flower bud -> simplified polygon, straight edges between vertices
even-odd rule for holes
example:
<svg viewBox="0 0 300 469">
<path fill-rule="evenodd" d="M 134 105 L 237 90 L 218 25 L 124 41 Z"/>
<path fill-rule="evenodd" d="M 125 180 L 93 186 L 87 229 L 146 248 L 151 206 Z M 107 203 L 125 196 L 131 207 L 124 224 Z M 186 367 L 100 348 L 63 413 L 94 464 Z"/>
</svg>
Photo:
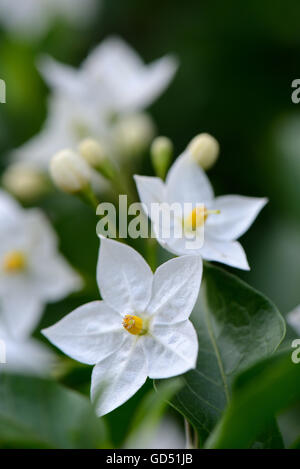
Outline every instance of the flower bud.
<svg viewBox="0 0 300 469">
<path fill-rule="evenodd" d="M 216 139 L 209 134 L 205 133 L 201 133 L 192 140 L 188 146 L 188 150 L 193 159 L 205 170 L 210 169 L 215 163 L 218 157 L 219 153 L 219 145 Z"/>
<path fill-rule="evenodd" d="M 90 166 L 96 170 L 100 173 L 107 179 L 111 180 L 115 175 L 115 169 L 108 157 L 105 148 L 96 140 L 92 138 L 87 138 L 80 142 L 79 146 L 79 150 L 80 154 Z"/>
<path fill-rule="evenodd" d="M 164 179 L 172 159 L 173 153 L 173 144 L 171 140 L 166 137 L 161 136 L 156 138 L 153 142 L 151 146 L 151 151 L 150 149 L 152 164 L 154 169 L 157 176 Z"/>
<path fill-rule="evenodd" d="M 86 161 L 91 167 L 96 168 L 103 163 L 106 158 L 105 150 L 98 141 L 92 138 L 86 138 L 80 142 L 79 147 L 79 153 Z"/>
<path fill-rule="evenodd" d="M 155 132 L 153 121 L 146 113 L 138 113 L 137 114 L 133 114 L 122 117 L 120 119 L 116 124 L 114 129 L 114 133 L 117 145 L 121 154 L 128 156 L 135 156 L 141 154 L 150 144 Z"/>
<path fill-rule="evenodd" d="M 35 199 L 47 192 L 49 185 L 46 177 L 44 173 L 30 165 L 19 163 L 15 163 L 8 167 L 4 173 L 2 181 L 4 186 L 9 192 L 22 201 L 30 201 Z"/>
<path fill-rule="evenodd" d="M 89 185 L 91 176 L 90 169 L 84 160 L 76 153 L 69 149 L 65 149 L 54 155 L 50 163 L 50 170 L 51 176 L 56 186 L 65 192 L 75 194 L 86 190 Z"/>
</svg>

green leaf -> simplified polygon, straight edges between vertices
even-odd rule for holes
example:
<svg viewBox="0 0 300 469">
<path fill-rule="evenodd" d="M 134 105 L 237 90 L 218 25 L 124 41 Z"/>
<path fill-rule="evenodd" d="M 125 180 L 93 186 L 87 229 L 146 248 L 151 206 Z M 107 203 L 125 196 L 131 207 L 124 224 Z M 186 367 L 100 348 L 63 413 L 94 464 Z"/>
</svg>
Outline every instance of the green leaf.
<svg viewBox="0 0 300 469">
<path fill-rule="evenodd" d="M 199 349 L 197 368 L 182 376 L 185 386 L 172 401 L 173 406 L 185 416 L 198 431 L 200 443 L 204 442 L 221 417 L 224 410 L 231 398 L 231 388 L 234 377 L 243 370 L 260 359 L 268 356 L 274 352 L 282 340 L 285 334 L 285 322 L 275 306 L 261 294 L 234 276 L 221 269 L 206 263 L 201 291 L 192 316 L 192 320 L 198 333 Z"/>
<path fill-rule="evenodd" d="M 86 397 L 64 388 L 54 382 L 38 378 L 15 376 L 2 374 L 0 378 L 0 447 L 29 448 L 56 448 L 60 449 L 79 448 L 97 448 L 105 445 L 105 431 L 102 421 L 97 418 L 89 401 Z"/>
<path fill-rule="evenodd" d="M 206 443 L 206 448 L 247 448 L 255 438 L 255 436 L 265 428 L 279 411 L 294 403 L 300 399 L 300 366 L 293 363 L 291 357 L 291 353 L 289 352 L 268 359 L 255 365 L 240 375 L 234 383 L 232 399 L 222 419 Z"/>
</svg>

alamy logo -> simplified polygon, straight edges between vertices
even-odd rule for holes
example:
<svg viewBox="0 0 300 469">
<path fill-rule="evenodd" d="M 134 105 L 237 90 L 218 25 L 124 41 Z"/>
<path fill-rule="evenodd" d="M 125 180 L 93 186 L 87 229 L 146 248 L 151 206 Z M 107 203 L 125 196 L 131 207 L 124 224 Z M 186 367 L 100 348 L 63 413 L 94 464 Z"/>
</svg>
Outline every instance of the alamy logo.
<svg viewBox="0 0 300 469">
<path fill-rule="evenodd" d="M 0 103 L 6 103 L 6 84 L 4 80 L 0 79 Z"/>
<path fill-rule="evenodd" d="M 300 339 L 295 339 L 292 343 L 292 348 L 294 348 L 295 349 L 292 354 L 291 358 L 293 363 L 295 364 L 299 364 L 300 362 Z"/>
<path fill-rule="evenodd" d="M 0 339 L 0 364 L 6 364 L 6 345 L 4 341 Z"/>
</svg>

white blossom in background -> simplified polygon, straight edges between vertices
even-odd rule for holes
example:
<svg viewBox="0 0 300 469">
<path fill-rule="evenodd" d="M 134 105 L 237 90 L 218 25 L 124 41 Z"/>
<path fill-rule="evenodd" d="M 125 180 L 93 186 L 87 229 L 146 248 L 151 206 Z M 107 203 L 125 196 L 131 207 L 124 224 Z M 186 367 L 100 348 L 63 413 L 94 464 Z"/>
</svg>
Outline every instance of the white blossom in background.
<svg viewBox="0 0 300 469">
<path fill-rule="evenodd" d="M 300 305 L 288 314 L 287 319 L 288 324 L 299 334 L 300 334 Z"/>
<path fill-rule="evenodd" d="M 9 330 L 0 310 L 0 346 L 2 354 L 3 355 L 0 360 L 0 374 L 3 372 L 15 373 L 44 376 L 49 375 L 55 362 L 54 354 L 44 345 L 34 338 L 26 337 L 17 337 Z M 5 363 L 2 362 L 3 358 L 5 359 Z"/>
<path fill-rule="evenodd" d="M 25 210 L 13 199 L 3 191 L 0 191 L 0 289 L 1 317 L 13 335 L 17 337 L 25 337 L 35 328 L 41 317 L 45 304 L 49 302 L 54 302 L 62 299 L 82 286 L 82 282 L 80 278 L 57 250 L 58 241 L 56 235 L 43 213 L 38 209 L 31 209 Z"/>
<path fill-rule="evenodd" d="M 143 385 L 147 378 L 167 378 L 181 374 L 195 367 L 198 348 L 197 334 L 189 318 L 198 295 L 202 276 L 201 262 L 199 256 L 185 256 L 173 259 L 162 265 L 157 269 L 154 275 L 144 259 L 132 247 L 102 237 L 97 270 L 97 279 L 103 301 L 95 301 L 81 306 L 53 326 L 43 331 L 44 335 L 55 345 L 72 358 L 86 364 L 95 365 L 92 375 L 91 395 L 96 404 L 98 415 L 103 415 L 115 409 L 129 399 Z"/>
<path fill-rule="evenodd" d="M 60 63 L 51 58 L 43 58 L 40 62 L 40 69 L 52 92 L 49 103 L 49 110 L 47 119 L 41 132 L 12 153 L 12 160 L 34 163 L 40 167 L 46 169 L 53 154 L 64 148 L 76 149 L 82 139 L 89 137 L 97 139 L 105 144 L 109 150 L 109 155 L 116 158 L 123 147 L 126 156 L 131 149 L 130 144 L 133 149 L 140 148 L 141 144 L 148 145 L 154 133 L 153 124 L 149 116 L 140 111 L 152 103 L 166 88 L 174 76 L 177 66 L 175 59 L 171 56 L 167 56 L 154 62 L 149 65 L 145 65 L 132 49 L 119 38 L 111 38 L 104 41 L 92 52 L 78 69 Z"/>
<path fill-rule="evenodd" d="M 18 36 L 23 36 L 27 38 L 35 38 L 47 33 L 56 19 L 65 21 L 77 27 L 82 27 L 93 19 L 98 8 L 101 3 L 100 0 L 0 0 L 0 23 L 5 29 Z"/>
<path fill-rule="evenodd" d="M 151 217 L 151 204 L 169 204 L 177 203 L 182 206 L 183 218 L 175 219 L 174 223 L 181 227 L 184 223 L 190 230 L 183 232 L 181 237 L 172 236 L 168 239 L 162 238 L 160 234 L 160 227 L 154 225 L 158 222 L 152 216 L 153 227 L 158 241 L 164 248 L 177 255 L 196 254 L 207 260 L 220 262 L 238 268 L 247 270 L 249 267 L 245 253 L 241 245 L 237 240 L 241 236 L 247 231 L 260 211 L 268 200 L 264 198 L 256 198 L 233 195 L 214 197 L 213 189 L 205 173 L 193 156 L 188 148 L 175 162 L 169 171 L 165 183 L 158 177 L 135 176 L 137 187 L 141 202 L 145 204 L 146 211 Z M 203 244 L 199 242 L 199 247 L 192 249 L 189 237 L 191 233 L 202 241 L 204 231 L 204 237 Z M 191 204 L 193 208 L 189 213 L 185 213 L 185 204 Z"/>
<path fill-rule="evenodd" d="M 146 65 L 131 47 L 118 37 L 112 37 L 105 40 L 91 52 L 78 69 L 60 63 L 49 57 L 44 57 L 40 62 L 40 69 L 46 81 L 52 89 L 74 99 L 85 100 L 95 104 L 101 113 L 106 117 L 116 114 L 140 111 L 152 104 L 167 87 L 173 78 L 177 68 L 177 62 L 174 57 L 169 55 Z"/>
</svg>

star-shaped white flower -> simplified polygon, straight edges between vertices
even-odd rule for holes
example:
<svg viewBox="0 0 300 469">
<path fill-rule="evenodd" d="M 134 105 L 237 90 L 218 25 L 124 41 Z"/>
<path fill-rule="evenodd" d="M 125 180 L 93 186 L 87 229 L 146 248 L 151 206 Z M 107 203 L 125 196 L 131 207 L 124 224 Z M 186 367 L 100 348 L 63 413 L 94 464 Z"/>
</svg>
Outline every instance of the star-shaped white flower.
<svg viewBox="0 0 300 469">
<path fill-rule="evenodd" d="M 29 337 L 15 337 L 11 332 L 4 321 L 0 310 L 0 372 L 11 373 L 15 373 L 44 376 L 49 375 L 50 372 L 54 364 L 54 355 L 48 348 L 37 340 Z"/>
<path fill-rule="evenodd" d="M 21 0 L 16 7 L 16 3 L 10 0 L 0 0 L 0 22 L 5 28 L 15 34 L 32 38 L 38 37 L 47 32 L 57 17 L 63 19 L 72 24 L 81 25 L 93 18 L 98 7 L 96 0 Z"/>
<path fill-rule="evenodd" d="M 7 324 L 13 335 L 23 337 L 29 334 L 37 324 L 43 311 L 45 303 L 60 300 L 75 290 L 81 288 L 81 279 L 58 252 L 56 235 L 43 213 L 37 209 L 23 210 L 5 191 L 0 191 L 0 299 L 2 318 Z"/>
<path fill-rule="evenodd" d="M 49 57 L 43 58 L 40 62 L 40 70 L 52 90 L 52 94 L 49 101 L 49 110 L 47 119 L 40 133 L 10 154 L 13 160 L 30 163 L 35 165 L 42 169 L 47 169 L 51 158 L 55 153 L 65 148 L 76 150 L 81 140 L 87 137 L 92 137 L 101 141 L 107 146 L 110 155 L 115 156 L 128 142 L 120 142 L 120 126 L 124 127 L 124 121 L 128 126 L 127 117 L 129 122 L 140 117 L 141 125 L 137 125 L 136 132 L 147 132 L 139 138 L 147 140 L 149 131 L 148 127 L 152 128 L 152 122 L 143 130 L 144 121 L 151 117 L 138 112 L 153 102 L 164 90 L 174 76 L 177 66 L 176 61 L 170 56 L 164 57 L 148 65 L 144 65 L 142 61 L 130 47 L 119 38 L 110 38 L 101 43 L 87 58 L 78 69 L 60 63 Z M 121 117 L 112 123 L 112 117 L 117 115 Z"/>
<path fill-rule="evenodd" d="M 78 69 L 62 64 L 49 57 L 41 60 L 40 69 L 46 81 L 52 89 L 75 100 L 84 100 L 95 106 L 96 105 L 103 116 L 109 117 L 113 114 L 135 112 L 146 108 L 166 89 L 175 74 L 177 67 L 177 61 L 171 56 L 166 56 L 153 62 L 146 66 L 135 51 L 121 39 L 117 37 L 112 37 L 105 40 L 91 52 Z"/>
<path fill-rule="evenodd" d="M 116 241 L 102 238 L 97 271 L 97 279 L 103 301 L 95 301 L 81 306 L 53 326 L 43 331 L 45 336 L 65 353 L 74 359 L 87 364 L 95 365 L 92 375 L 91 396 L 94 401 L 100 396 L 97 406 L 97 414 L 103 415 L 111 411 L 125 402 L 143 385 L 147 377 L 153 378 L 166 378 L 181 374 L 195 367 L 198 347 L 197 335 L 192 324 L 188 319 L 198 296 L 202 273 L 201 262 L 199 256 L 185 256 L 173 259 L 159 267 L 154 275 L 145 261 L 134 249 Z"/>
<path fill-rule="evenodd" d="M 135 176 L 136 183 L 140 198 L 148 214 L 152 219 L 154 231 L 158 241 L 164 248 L 177 255 L 192 254 L 197 254 L 206 260 L 222 262 L 231 266 L 247 270 L 249 267 L 245 253 L 237 239 L 245 233 L 268 200 L 264 198 L 256 198 L 233 195 L 214 197 L 213 189 L 205 173 L 193 158 L 188 149 L 178 159 L 170 169 L 165 183 L 160 179 L 155 177 Z M 182 230 L 182 236 L 172 236 L 173 231 L 169 230 L 171 235 L 168 239 L 161 236 L 161 226 L 151 210 L 152 204 L 166 204 L 170 206 L 175 203 L 180 204 L 183 216 L 175 220 L 174 225 L 189 227 L 188 231 Z M 194 249 L 190 241 L 191 233 L 195 238 Z M 190 212 L 186 213 L 186 207 L 191 204 Z M 204 232 L 203 244 L 200 242 Z"/>
</svg>

